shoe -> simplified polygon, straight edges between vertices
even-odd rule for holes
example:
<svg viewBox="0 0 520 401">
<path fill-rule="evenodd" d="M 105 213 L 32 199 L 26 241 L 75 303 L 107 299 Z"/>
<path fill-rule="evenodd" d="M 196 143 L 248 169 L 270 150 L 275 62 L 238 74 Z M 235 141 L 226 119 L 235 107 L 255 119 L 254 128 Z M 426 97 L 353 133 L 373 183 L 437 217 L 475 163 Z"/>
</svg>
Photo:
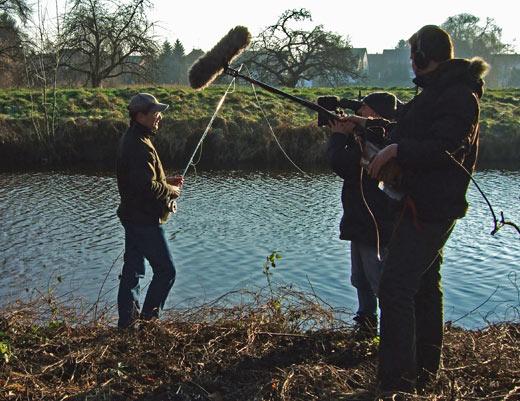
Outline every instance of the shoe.
<svg viewBox="0 0 520 401">
<path fill-rule="evenodd" d="M 386 389 L 383 387 L 378 387 L 377 395 L 374 399 L 374 401 L 403 401 L 416 399 L 415 396 L 417 395 L 412 386 L 409 391 L 401 389 L 400 390 L 396 389 Z"/>
<path fill-rule="evenodd" d="M 118 329 L 123 330 L 121 331 L 127 330 L 131 330 L 135 328 L 136 326 L 136 322 L 135 320 L 131 320 L 127 322 L 118 322 Z"/>
<path fill-rule="evenodd" d="M 377 336 L 378 330 L 378 321 L 377 316 L 371 316 L 361 315 L 357 314 L 353 319 L 356 323 L 354 327 L 355 331 L 363 338 L 373 338 Z"/>
<path fill-rule="evenodd" d="M 148 332 L 154 330 L 157 326 L 158 318 L 153 318 L 149 319 L 140 319 L 138 322 L 138 330 L 141 331 L 146 331 Z"/>
<path fill-rule="evenodd" d="M 403 392 L 388 391 L 384 391 L 380 393 L 374 398 L 374 401 L 405 401 L 407 400 L 406 396 L 412 394 L 401 393 Z"/>
<path fill-rule="evenodd" d="M 415 387 L 418 394 L 425 394 L 427 389 L 436 378 L 436 375 L 428 372 L 424 369 L 423 371 L 417 378 Z"/>
</svg>

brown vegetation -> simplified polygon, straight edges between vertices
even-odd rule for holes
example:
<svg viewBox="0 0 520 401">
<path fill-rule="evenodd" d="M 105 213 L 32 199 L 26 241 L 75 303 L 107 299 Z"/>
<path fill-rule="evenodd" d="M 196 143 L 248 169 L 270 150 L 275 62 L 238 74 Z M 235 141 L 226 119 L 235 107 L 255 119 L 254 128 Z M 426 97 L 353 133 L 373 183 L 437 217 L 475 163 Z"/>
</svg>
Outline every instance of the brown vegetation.
<svg viewBox="0 0 520 401">
<path fill-rule="evenodd" d="M 123 120 L 97 119 L 92 120 L 81 118 L 61 122 L 54 136 L 47 138 L 41 138 L 33 131 L 33 122 L 29 120 L 0 121 L 0 167 L 18 168 L 54 166 L 65 167 L 114 168 L 114 158 L 119 138 L 128 126 L 128 122 Z M 208 168 L 273 167 L 289 167 L 290 163 L 276 142 L 279 141 L 281 147 L 297 163 L 303 167 L 322 167 L 327 165 L 326 152 L 327 133 L 308 124 L 300 127 L 294 127 L 283 124 L 277 127 L 276 133 L 271 133 L 268 128 L 261 124 L 240 120 L 228 121 L 217 117 L 212 128 L 196 158 L 202 167 Z M 169 168 L 181 168 L 185 167 L 209 121 L 209 117 L 180 121 L 165 118 L 161 124 L 161 130 L 153 140 L 165 166 Z"/>
<path fill-rule="evenodd" d="M 341 319 L 344 311 L 333 310 L 315 297 L 284 288 L 266 294 L 246 292 L 230 294 L 214 302 L 195 309 L 165 313 L 163 319 L 139 328 L 122 331 L 114 327 L 105 309 L 101 317 L 93 318 L 91 313 L 79 314 L 78 308 L 71 308 L 72 302 L 59 301 L 50 295 L 28 304 L 14 303 L 4 308 L 0 315 L 0 342 L 2 353 L 0 377 L 0 399 L 11 400 L 303 400 L 333 400 L 354 399 L 350 395 L 360 389 L 374 390 L 374 379 L 377 360 L 377 339 L 362 340 L 357 337 L 351 326 Z M 520 397 L 520 324 L 511 322 L 489 326 L 485 329 L 469 331 L 447 325 L 443 353 L 444 366 L 438 378 L 423 395 L 409 395 L 406 399 L 427 400 L 479 400 L 483 399 L 512 400 Z M 232 297 L 241 299 L 240 306 L 227 306 L 238 303 L 229 301 Z"/>
</svg>

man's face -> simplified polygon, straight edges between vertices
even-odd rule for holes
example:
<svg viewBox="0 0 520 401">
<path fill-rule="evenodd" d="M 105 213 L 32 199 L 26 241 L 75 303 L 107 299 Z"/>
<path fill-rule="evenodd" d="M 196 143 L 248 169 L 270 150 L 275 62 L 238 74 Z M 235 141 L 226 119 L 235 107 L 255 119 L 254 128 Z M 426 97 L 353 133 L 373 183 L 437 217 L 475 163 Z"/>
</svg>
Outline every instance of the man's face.
<svg viewBox="0 0 520 401">
<path fill-rule="evenodd" d="M 426 66 L 426 67 L 421 68 L 416 64 L 414 54 L 415 53 L 411 52 L 410 57 L 411 61 L 412 69 L 416 77 L 427 74 L 428 73 L 435 69 L 436 69 L 439 64 L 439 63 L 432 60 L 429 60 L 427 65 Z"/>
<path fill-rule="evenodd" d="M 374 118 L 380 117 L 380 115 L 374 111 L 371 107 L 364 103 L 363 103 L 356 113 L 358 115 L 364 117 L 376 117 Z"/>
<path fill-rule="evenodd" d="M 148 112 L 146 113 L 139 113 L 138 116 L 137 121 L 142 125 L 152 131 L 155 132 L 158 130 L 158 126 L 160 121 L 162 120 L 162 116 L 161 112 Z"/>
<path fill-rule="evenodd" d="M 421 75 L 420 74 L 420 72 L 415 62 L 414 58 L 414 54 L 412 53 L 411 52 L 410 57 L 411 62 L 413 73 L 414 71 L 415 76 Z"/>
</svg>

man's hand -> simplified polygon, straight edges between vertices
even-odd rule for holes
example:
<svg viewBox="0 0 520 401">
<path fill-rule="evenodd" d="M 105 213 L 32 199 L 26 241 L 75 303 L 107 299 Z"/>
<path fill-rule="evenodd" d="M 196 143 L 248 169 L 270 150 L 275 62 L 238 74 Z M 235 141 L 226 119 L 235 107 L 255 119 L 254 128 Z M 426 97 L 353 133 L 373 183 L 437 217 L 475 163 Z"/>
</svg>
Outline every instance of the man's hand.
<svg viewBox="0 0 520 401">
<path fill-rule="evenodd" d="M 172 193 L 170 195 L 170 199 L 177 199 L 180 195 L 181 192 L 180 187 L 176 186 L 172 186 Z"/>
<path fill-rule="evenodd" d="M 177 199 L 180 195 L 180 188 L 183 184 L 184 182 L 184 178 L 179 176 L 173 176 L 171 177 L 167 177 L 166 180 L 167 183 L 172 186 L 172 192 L 170 195 L 170 199 Z"/>
<path fill-rule="evenodd" d="M 368 167 L 368 173 L 372 178 L 376 179 L 380 179 L 380 175 L 381 169 L 388 161 L 397 156 L 397 152 L 398 144 L 392 144 L 387 146 L 378 152 Z"/>
<path fill-rule="evenodd" d="M 345 117 L 346 122 L 347 121 L 349 121 L 360 126 L 360 127 L 365 128 L 368 120 L 366 117 L 359 116 L 354 114 L 352 114 Z"/>
<path fill-rule="evenodd" d="M 354 134 L 355 125 L 356 124 L 351 121 L 347 120 L 340 120 L 334 119 L 329 121 L 329 126 L 332 130 L 333 132 L 342 133 L 346 135 L 350 134 Z"/>
<path fill-rule="evenodd" d="M 173 186 L 180 187 L 182 186 L 184 182 L 184 178 L 180 176 L 174 176 L 170 177 L 167 177 L 166 180 L 167 183 Z"/>
</svg>

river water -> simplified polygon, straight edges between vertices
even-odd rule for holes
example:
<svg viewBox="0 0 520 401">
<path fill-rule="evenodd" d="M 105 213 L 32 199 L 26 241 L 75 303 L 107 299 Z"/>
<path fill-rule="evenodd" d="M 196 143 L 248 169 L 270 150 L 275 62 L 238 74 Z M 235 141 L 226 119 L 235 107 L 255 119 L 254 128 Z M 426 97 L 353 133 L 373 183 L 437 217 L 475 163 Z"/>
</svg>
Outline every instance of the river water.
<svg viewBox="0 0 520 401">
<path fill-rule="evenodd" d="M 281 256 L 270 277 L 274 283 L 284 285 L 293 284 L 298 290 L 312 292 L 331 305 L 355 311 L 358 299 L 349 279 L 349 243 L 338 239 L 338 225 L 342 213 L 340 202 L 341 180 L 328 170 L 308 173 L 260 171 L 215 171 L 196 174 L 191 170 L 186 177 L 178 212 L 165 225 L 177 269 L 177 278 L 167 303 L 166 308 L 185 308 L 211 301 L 231 291 L 267 287 L 266 277 L 263 273 L 266 257 L 276 250 Z M 115 304 L 124 240 L 123 230 L 115 214 L 118 203 L 117 184 L 113 173 L 47 172 L 0 173 L 0 295 L 3 303 L 52 290 L 60 294 L 71 294 L 88 305 L 102 299 L 108 304 Z M 459 221 L 445 248 L 445 259 L 442 270 L 445 299 L 445 318 L 465 328 L 480 328 L 491 322 L 518 319 L 520 304 L 518 282 L 520 247 L 520 235 L 508 225 L 492 237 L 493 219 L 485 200 L 472 184 L 468 193 L 470 209 L 466 218 Z M 491 203 L 497 216 L 503 211 L 505 219 L 520 224 L 520 171 L 484 170 L 476 173 L 475 178 Z M 148 266 L 144 285 L 152 274 Z"/>
</svg>

